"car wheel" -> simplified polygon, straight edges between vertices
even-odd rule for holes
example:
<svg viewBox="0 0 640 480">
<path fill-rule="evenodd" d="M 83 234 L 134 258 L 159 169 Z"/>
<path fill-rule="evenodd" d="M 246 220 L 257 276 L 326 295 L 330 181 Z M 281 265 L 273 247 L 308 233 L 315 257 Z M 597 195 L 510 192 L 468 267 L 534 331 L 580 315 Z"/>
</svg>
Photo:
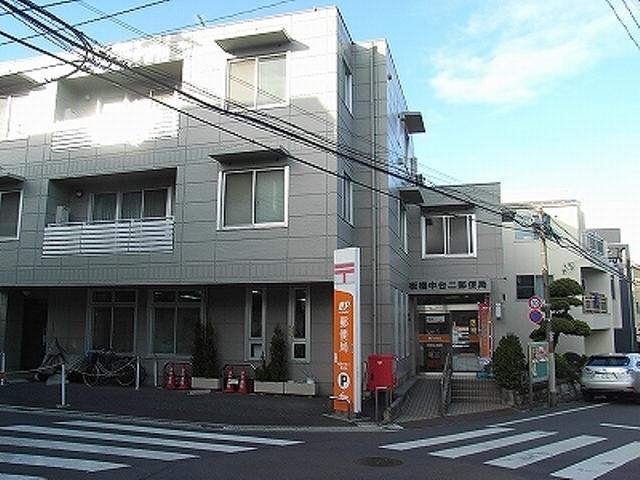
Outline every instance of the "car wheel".
<svg viewBox="0 0 640 480">
<path fill-rule="evenodd" d="M 589 391 L 584 390 L 583 389 L 582 394 L 584 401 L 589 402 L 593 401 L 594 399 L 594 395 L 593 393 Z"/>
</svg>

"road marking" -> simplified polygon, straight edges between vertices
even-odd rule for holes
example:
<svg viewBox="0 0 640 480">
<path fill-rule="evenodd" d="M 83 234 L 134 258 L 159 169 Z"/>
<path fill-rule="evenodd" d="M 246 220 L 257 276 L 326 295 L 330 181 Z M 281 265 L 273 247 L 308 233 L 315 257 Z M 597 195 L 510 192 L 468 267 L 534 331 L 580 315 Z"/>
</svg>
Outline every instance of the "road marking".
<svg viewBox="0 0 640 480">
<path fill-rule="evenodd" d="M 78 421 L 62 421 L 57 423 L 65 425 L 126 431 L 132 432 L 158 434 L 162 435 L 177 436 L 188 438 L 193 438 L 213 440 L 223 440 L 247 443 L 280 446 L 288 446 L 303 443 L 302 441 L 287 440 L 262 437 L 257 437 L 241 435 L 221 434 L 214 433 L 152 427 L 114 423 L 110 423 L 76 420 Z"/>
<path fill-rule="evenodd" d="M 37 439 L 0 436 L 0 445 L 22 447 L 26 447 L 87 453 L 103 454 L 165 461 L 171 461 L 198 458 L 194 455 L 154 450 L 119 447 L 106 445 L 91 444 Z"/>
<path fill-rule="evenodd" d="M 614 428 L 632 430 L 640 430 L 640 426 L 623 425 L 619 424 L 601 423 L 600 426 Z"/>
<path fill-rule="evenodd" d="M 490 425 L 490 427 L 500 427 L 518 424 L 556 416 L 568 414 L 590 409 L 599 408 L 609 405 L 609 403 L 600 403 L 602 404 L 597 404 L 565 410 L 559 412 L 555 412 L 531 417 Z"/>
<path fill-rule="evenodd" d="M 47 480 L 42 477 L 30 476 L 26 475 L 10 474 L 6 474 L 0 473 L 0 480 Z"/>
<path fill-rule="evenodd" d="M 249 447 L 198 442 L 188 441 L 180 441 L 171 439 L 147 437 L 141 436 L 116 434 L 90 431 L 83 431 L 70 429 L 50 427 L 43 427 L 31 425 L 14 425 L 1 427 L 0 430 L 14 431 L 18 432 L 59 436 L 94 439 L 110 441 L 118 441 L 131 443 L 188 449 L 212 451 L 216 452 L 233 453 L 254 450 L 254 447 Z"/>
<path fill-rule="evenodd" d="M 96 472 L 121 468 L 128 467 L 130 465 L 116 463 L 97 461 L 86 460 L 75 458 L 65 458 L 23 454 L 6 453 L 0 452 L 0 463 L 19 465 L 37 466 L 41 467 L 56 468 L 89 472 Z"/>
<path fill-rule="evenodd" d="M 555 477 L 574 480 L 593 480 L 631 461 L 640 457 L 640 442 L 633 442 L 621 447 L 603 453 L 553 473 L 551 475 Z"/>
<path fill-rule="evenodd" d="M 454 442 L 460 440 L 476 438 L 514 430 L 510 428 L 487 428 L 483 429 L 435 437 L 403 442 L 384 445 L 379 448 L 400 451 L 408 450 L 417 448 L 437 445 Z"/>
<path fill-rule="evenodd" d="M 485 462 L 485 464 L 511 469 L 515 469 L 548 459 L 561 454 L 580 448 L 599 442 L 606 440 L 607 438 L 585 435 L 575 437 L 516 453 Z"/>
<path fill-rule="evenodd" d="M 451 448 L 430 453 L 430 455 L 448 458 L 457 458 L 471 455 L 516 444 L 554 435 L 558 432 L 533 431 L 525 433 L 510 436 L 497 439 L 464 446 Z"/>
</svg>

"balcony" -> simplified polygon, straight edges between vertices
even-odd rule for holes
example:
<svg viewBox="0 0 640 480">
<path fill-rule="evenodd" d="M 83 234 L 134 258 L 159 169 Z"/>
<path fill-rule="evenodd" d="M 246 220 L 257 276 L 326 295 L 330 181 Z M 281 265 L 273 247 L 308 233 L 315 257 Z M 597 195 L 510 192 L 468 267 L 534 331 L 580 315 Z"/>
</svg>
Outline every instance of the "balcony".
<svg viewBox="0 0 640 480">
<path fill-rule="evenodd" d="M 56 122 L 52 134 L 51 146 L 55 151 L 120 144 L 126 144 L 137 145 L 145 141 L 160 138 L 168 138 L 177 136 L 179 124 L 179 115 L 176 111 L 157 103 L 147 98 L 124 102 L 111 105 L 92 116 L 60 121 Z M 159 99 L 170 105 L 175 105 L 177 96 L 169 96 Z"/>
<path fill-rule="evenodd" d="M 164 217 L 111 221 L 107 222 L 51 224 L 45 227 L 43 246 L 43 257 L 56 257 L 78 255 L 88 256 L 97 255 L 162 253 L 173 253 L 174 225 L 174 217 Z"/>
<path fill-rule="evenodd" d="M 583 313 L 588 314 L 608 314 L 608 305 L 607 296 L 601 293 L 595 292 L 591 292 L 583 296 Z"/>
</svg>

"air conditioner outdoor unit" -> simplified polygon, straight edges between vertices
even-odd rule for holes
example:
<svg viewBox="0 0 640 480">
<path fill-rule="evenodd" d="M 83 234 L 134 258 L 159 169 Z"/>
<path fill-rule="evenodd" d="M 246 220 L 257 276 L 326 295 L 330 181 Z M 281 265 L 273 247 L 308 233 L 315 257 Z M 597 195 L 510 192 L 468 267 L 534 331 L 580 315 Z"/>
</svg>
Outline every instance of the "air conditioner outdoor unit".
<svg viewBox="0 0 640 480">
<path fill-rule="evenodd" d="M 58 224 L 65 224 L 69 222 L 69 208 L 66 206 L 62 205 L 58 205 L 56 208 L 55 223 Z"/>
</svg>

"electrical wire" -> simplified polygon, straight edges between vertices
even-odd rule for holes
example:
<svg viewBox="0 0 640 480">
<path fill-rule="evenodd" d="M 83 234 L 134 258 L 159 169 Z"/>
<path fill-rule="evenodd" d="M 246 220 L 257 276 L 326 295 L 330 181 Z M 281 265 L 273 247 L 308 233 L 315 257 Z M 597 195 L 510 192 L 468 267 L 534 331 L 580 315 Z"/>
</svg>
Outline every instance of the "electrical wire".
<svg viewBox="0 0 640 480">
<path fill-rule="evenodd" d="M 618 14 L 618 13 L 614 7 L 609 0 L 603 0 L 607 3 L 619 22 L 625 30 L 628 36 L 638 49 L 640 52 L 640 45 L 636 39 L 634 38 L 629 29 L 625 23 Z"/>
<path fill-rule="evenodd" d="M 253 139 L 241 136 L 236 133 L 223 128 L 218 125 L 214 125 L 209 122 L 204 122 L 209 124 L 212 126 L 228 133 L 251 143 L 256 144 L 268 150 L 273 150 L 272 148 L 264 144 L 260 145 L 260 142 L 257 142 Z M 199 121 L 203 121 L 204 120 L 188 112 L 183 111 L 173 106 L 169 105 L 164 102 L 160 101 L 156 97 L 151 99 L 167 107 L 176 110 L 184 115 L 190 116 Z M 130 66 L 112 58 L 106 57 L 103 55 L 97 54 L 98 57 L 112 64 L 116 64 L 125 70 L 127 69 L 131 70 Z M 344 180 L 350 180 L 354 183 L 366 188 L 371 188 L 371 187 L 361 182 L 351 180 L 344 176 L 339 174 L 320 167 L 324 172 L 338 177 Z M 289 157 L 313 168 L 318 168 L 319 166 L 303 160 L 297 157 L 289 155 Z M 461 200 L 459 197 L 451 195 L 450 192 L 444 192 L 440 189 L 429 188 L 439 193 L 441 193 L 445 196 L 459 200 Z M 113 82 L 122 88 L 133 90 L 126 85 L 120 84 Z M 43 50 L 38 50 L 43 54 L 51 56 L 51 53 Z M 379 193 L 387 195 L 389 192 L 381 191 L 380 189 L 376 189 Z M 375 170 L 379 170 L 377 167 L 370 165 L 364 165 Z M 392 172 L 383 171 L 386 175 L 394 176 Z M 488 208 L 481 205 L 474 205 L 477 207 L 486 209 Z M 5 35 L 9 38 L 13 38 L 15 40 L 20 40 L 16 37 Z M 35 47 L 23 41 L 21 43 L 31 47 Z M 339 156 L 341 152 L 329 152 Z M 134 91 L 142 96 L 147 96 L 143 93 Z M 399 198 L 391 193 L 390 197 Z M 22 3 L 29 3 L 23 0 Z M 406 181 L 406 178 L 399 178 Z M 92 53 L 97 52 L 92 49 Z M 87 73 L 96 73 L 91 71 Z M 46 25 L 42 27 L 46 29 Z M 417 185 L 421 187 L 425 185 Z M 505 212 L 501 209 L 501 213 Z M 494 211 L 491 213 L 498 213 Z M 58 59 L 62 60 L 59 56 Z"/>
</svg>

